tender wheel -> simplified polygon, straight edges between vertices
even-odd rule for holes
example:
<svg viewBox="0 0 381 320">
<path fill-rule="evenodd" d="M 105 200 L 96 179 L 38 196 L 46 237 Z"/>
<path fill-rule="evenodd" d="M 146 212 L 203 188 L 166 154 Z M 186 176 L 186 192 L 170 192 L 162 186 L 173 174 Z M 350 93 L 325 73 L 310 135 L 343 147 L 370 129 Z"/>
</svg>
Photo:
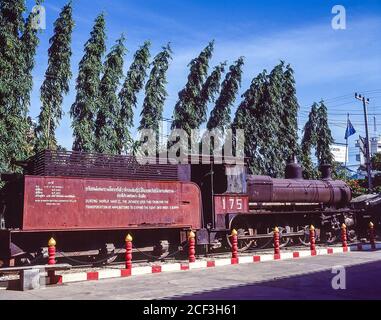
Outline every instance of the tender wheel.
<svg viewBox="0 0 381 320">
<path fill-rule="evenodd" d="M 169 251 L 170 245 L 168 240 L 161 240 L 154 246 L 153 255 L 154 256 L 156 257 L 160 260 L 162 260 L 168 257 L 170 253 L 170 249 Z"/>
</svg>

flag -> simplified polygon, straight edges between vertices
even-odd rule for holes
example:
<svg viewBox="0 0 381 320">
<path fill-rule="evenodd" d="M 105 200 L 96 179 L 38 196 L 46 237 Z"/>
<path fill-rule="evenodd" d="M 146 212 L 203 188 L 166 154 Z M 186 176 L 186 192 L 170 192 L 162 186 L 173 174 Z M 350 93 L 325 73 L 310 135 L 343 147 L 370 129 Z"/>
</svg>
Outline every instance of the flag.
<svg viewBox="0 0 381 320">
<path fill-rule="evenodd" d="M 346 140 L 351 136 L 357 133 L 356 132 L 356 131 L 353 126 L 350 120 L 348 118 L 347 131 L 346 129 L 345 140 Z"/>
</svg>

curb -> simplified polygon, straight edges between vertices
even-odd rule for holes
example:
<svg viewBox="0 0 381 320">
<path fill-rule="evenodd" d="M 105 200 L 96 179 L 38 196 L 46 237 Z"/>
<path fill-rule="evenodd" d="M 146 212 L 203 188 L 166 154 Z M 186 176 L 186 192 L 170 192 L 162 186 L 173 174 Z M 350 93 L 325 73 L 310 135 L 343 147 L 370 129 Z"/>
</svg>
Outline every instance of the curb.
<svg viewBox="0 0 381 320">
<path fill-rule="evenodd" d="M 371 244 L 359 244 L 351 246 L 351 251 L 368 251 L 377 250 L 381 249 L 381 243 L 377 243 L 373 245 Z"/>
<path fill-rule="evenodd" d="M 308 250 L 282 253 L 278 255 L 269 254 L 263 255 L 258 255 L 241 257 L 237 259 L 218 259 L 206 261 L 199 261 L 192 263 L 178 263 L 162 265 L 157 265 L 141 267 L 134 267 L 131 269 L 109 269 L 93 272 L 87 272 L 58 275 L 53 275 L 47 279 L 48 284 L 54 285 L 61 284 L 88 281 L 95 281 L 105 279 L 124 278 L 133 276 L 164 273 L 171 272 L 182 272 L 186 271 L 212 268 L 231 265 L 258 263 L 273 261 L 291 260 L 309 257 L 321 256 L 346 253 L 353 251 L 370 251 L 378 249 L 381 249 L 381 242 L 374 247 L 369 244 L 351 246 L 347 248 L 338 247 L 330 248 L 324 248 L 313 251 Z"/>
</svg>

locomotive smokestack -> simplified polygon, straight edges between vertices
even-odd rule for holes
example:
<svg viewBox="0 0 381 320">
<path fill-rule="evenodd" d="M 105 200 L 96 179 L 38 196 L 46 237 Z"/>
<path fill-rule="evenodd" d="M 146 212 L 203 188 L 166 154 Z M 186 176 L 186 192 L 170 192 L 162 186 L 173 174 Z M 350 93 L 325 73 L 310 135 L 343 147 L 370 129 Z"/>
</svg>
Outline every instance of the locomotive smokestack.
<svg viewBox="0 0 381 320">
<path fill-rule="evenodd" d="M 321 173 L 322 179 L 323 180 L 332 180 L 332 166 L 328 164 L 323 164 L 325 165 L 321 165 L 319 169 Z"/>
<path fill-rule="evenodd" d="M 286 171 L 285 173 L 286 179 L 291 179 L 302 180 L 303 178 L 303 170 L 301 166 L 298 163 L 295 157 L 294 156 L 292 162 L 289 162 L 286 167 Z"/>
</svg>

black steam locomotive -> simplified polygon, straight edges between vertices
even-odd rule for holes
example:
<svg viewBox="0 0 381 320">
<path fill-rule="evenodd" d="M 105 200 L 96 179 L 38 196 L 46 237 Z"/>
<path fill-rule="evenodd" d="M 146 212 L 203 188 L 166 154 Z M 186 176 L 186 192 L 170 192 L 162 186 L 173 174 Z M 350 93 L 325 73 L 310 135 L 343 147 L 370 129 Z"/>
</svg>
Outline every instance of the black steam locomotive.
<svg viewBox="0 0 381 320">
<path fill-rule="evenodd" d="M 239 250 L 244 251 L 253 248 L 266 248 L 272 246 L 273 228 L 279 226 L 282 246 L 293 244 L 309 244 L 309 227 L 312 223 L 316 227 L 318 241 L 330 243 L 337 242 L 343 222 L 347 225 L 350 241 L 365 236 L 365 227 L 370 220 L 375 221 L 381 201 L 378 195 L 352 200 L 351 190 L 345 182 L 331 180 L 331 166 L 321 166 L 322 179 L 315 181 L 304 180 L 301 166 L 295 163 L 287 165 L 286 179 L 276 179 L 266 176 L 255 176 L 248 174 L 248 164 L 231 165 L 229 159 L 213 158 L 205 164 L 201 155 L 199 163 L 186 164 L 176 165 L 164 164 L 158 161 L 145 165 L 139 164 L 133 156 L 110 156 L 95 154 L 58 151 L 43 151 L 27 161 L 17 163 L 24 168 L 24 175 L 1 175 L 1 180 L 7 183 L 0 193 L 0 259 L 3 265 L 34 261 L 46 253 L 47 240 L 52 236 L 56 238 L 59 249 L 67 258 L 72 253 L 77 257 L 79 253 L 114 257 L 123 250 L 126 232 L 132 233 L 138 247 L 153 246 L 154 253 L 164 257 L 173 248 L 177 248 L 187 240 L 187 231 L 196 230 L 197 244 L 209 250 L 215 250 L 230 244 L 229 238 L 232 228 L 238 231 Z"/>
</svg>

